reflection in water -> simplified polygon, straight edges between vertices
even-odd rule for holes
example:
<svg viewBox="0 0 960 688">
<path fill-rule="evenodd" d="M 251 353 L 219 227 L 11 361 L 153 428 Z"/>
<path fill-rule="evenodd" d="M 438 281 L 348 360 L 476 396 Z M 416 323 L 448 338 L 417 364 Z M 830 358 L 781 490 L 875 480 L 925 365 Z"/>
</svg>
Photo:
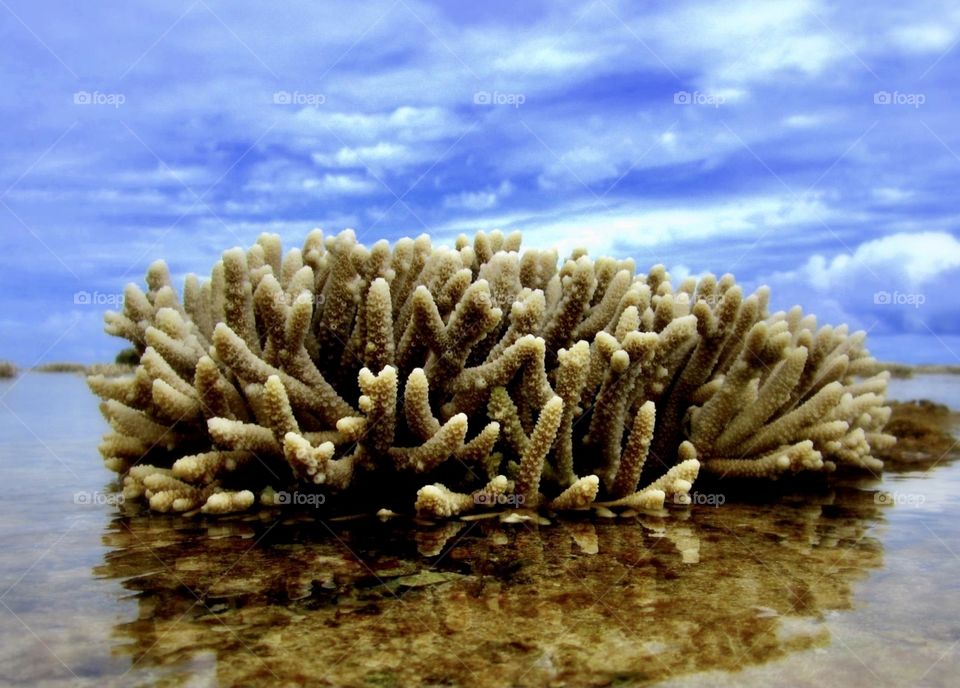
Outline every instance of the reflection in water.
<svg viewBox="0 0 960 688">
<path fill-rule="evenodd" d="M 734 669 L 829 643 L 824 612 L 851 607 L 851 585 L 882 564 L 882 546 L 868 531 L 883 518 L 869 491 L 841 488 L 827 495 L 774 505 L 731 504 L 671 511 L 669 515 L 504 524 L 495 519 L 429 525 L 367 519 L 333 522 L 271 512 L 225 521 L 192 521 L 131 512 L 112 521 L 103 539 L 109 549 L 96 575 L 120 580 L 138 601 L 139 615 L 114 627 L 114 653 L 128 654 L 135 676 L 177 684 L 206 678 L 224 684 L 269 681 L 381 686 L 431 684 L 476 686 L 635 683 L 706 669 Z"/>
<path fill-rule="evenodd" d="M 882 481 L 841 488 L 828 498 L 807 494 L 779 505 L 737 505 L 733 494 L 720 509 L 698 501 L 689 511 L 672 508 L 668 517 L 568 519 L 551 523 L 454 522 L 428 527 L 402 520 L 318 521 L 294 517 L 274 525 L 277 515 L 217 522 L 141 515 L 77 495 L 107 496 L 95 449 L 103 428 L 95 401 L 80 377 L 28 375 L 0 385 L 0 470 L 6 490 L 0 491 L 0 685 L 231 685 L 255 678 L 274 686 L 303 681 L 313 685 L 634 685 L 670 675 L 669 686 L 742 685 L 954 686 L 960 669 L 960 550 L 960 465 L 952 439 L 901 426 L 901 455 Z M 913 415 L 936 426 L 942 424 L 926 405 Z"/>
</svg>

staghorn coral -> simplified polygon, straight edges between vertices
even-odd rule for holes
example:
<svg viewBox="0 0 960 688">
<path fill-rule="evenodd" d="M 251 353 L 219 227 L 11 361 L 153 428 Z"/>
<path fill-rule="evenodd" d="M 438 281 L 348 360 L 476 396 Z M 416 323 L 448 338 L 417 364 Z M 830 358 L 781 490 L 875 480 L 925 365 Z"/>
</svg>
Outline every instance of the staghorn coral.
<svg viewBox="0 0 960 688">
<path fill-rule="evenodd" d="M 127 497 L 144 496 L 156 510 L 224 513 L 275 502 L 276 490 L 322 491 L 356 507 L 401 505 L 433 518 L 502 504 L 559 510 L 589 508 L 599 496 L 609 508 L 658 509 L 668 499 L 681 503 L 701 470 L 722 478 L 776 478 L 786 473 L 882 468 L 870 451 L 887 447 L 894 439 L 882 431 L 891 411 L 883 402 L 888 374 L 876 372 L 861 333 L 821 326 L 799 309 L 767 315 L 767 288 L 745 297 L 730 275 L 686 279 L 676 290 L 662 265 L 637 275 L 632 261 L 590 260 L 581 249 L 559 264 L 555 251 L 520 250 L 520 235 L 495 232 L 459 237 L 454 248 L 433 247 L 426 236 L 364 247 L 349 230 L 328 238 L 315 229 L 301 246 L 284 253 L 277 235 L 262 235 L 250 250 L 229 249 L 205 281 L 188 275 L 180 299 L 162 260 L 149 266 L 145 290 L 127 284 L 123 310 L 106 314 L 106 332 L 128 339 L 140 358 L 132 375 L 88 377 L 111 428 L 100 447 L 108 467 L 123 474 Z"/>
</svg>

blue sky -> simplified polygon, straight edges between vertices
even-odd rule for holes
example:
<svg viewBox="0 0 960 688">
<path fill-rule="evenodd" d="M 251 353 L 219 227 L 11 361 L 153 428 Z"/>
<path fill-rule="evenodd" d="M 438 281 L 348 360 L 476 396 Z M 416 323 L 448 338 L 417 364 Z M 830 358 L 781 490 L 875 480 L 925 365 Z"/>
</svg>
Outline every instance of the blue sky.
<svg viewBox="0 0 960 688">
<path fill-rule="evenodd" d="M 749 288 L 768 282 L 777 309 L 799 303 L 826 321 L 868 330 L 870 347 L 880 359 L 960 364 L 960 210 L 960 132 L 956 126 L 960 76 L 960 7 L 954 3 L 696 2 L 542 2 L 428 3 L 415 1 L 242 3 L 192 1 L 52 3 L 47 0 L 0 0 L 2 158 L 0 166 L 0 356 L 26 366 L 46 360 L 109 360 L 122 344 L 102 334 L 102 314 L 129 281 L 140 281 L 150 260 L 163 256 L 178 279 L 188 272 L 206 274 L 222 249 L 251 243 L 261 231 L 279 232 L 294 246 L 315 226 L 333 232 L 351 226 L 365 242 L 427 232 L 441 242 L 478 229 L 524 230 L 526 245 L 588 246 L 592 254 L 632 255 L 642 267 L 663 261 L 674 275 L 732 272 Z M 99 304 L 74 304 L 77 291 L 93 292 Z"/>
</svg>

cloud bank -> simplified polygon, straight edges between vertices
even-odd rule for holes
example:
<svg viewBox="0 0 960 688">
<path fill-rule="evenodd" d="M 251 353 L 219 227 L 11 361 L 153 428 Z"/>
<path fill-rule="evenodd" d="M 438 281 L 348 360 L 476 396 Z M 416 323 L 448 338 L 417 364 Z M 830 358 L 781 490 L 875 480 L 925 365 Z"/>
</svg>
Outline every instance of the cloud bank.
<svg viewBox="0 0 960 688">
<path fill-rule="evenodd" d="M 955 122 L 960 54 L 960 11 L 934 2 L 873 4 L 870 11 L 818 2 L 773 1 L 747 7 L 739 3 L 493 2 L 470 8 L 418 1 L 285 3 L 282 9 L 205 0 L 65 9 L 42 1 L 8 0 L 0 7 L 5 155 L 0 162 L 0 294 L 0 355 L 26 366 L 42 360 L 111 358 L 119 345 L 100 333 L 100 306 L 73 302 L 76 292 L 114 295 L 162 255 L 176 274 L 206 270 L 225 247 L 250 244 L 261 231 L 277 231 L 295 243 L 316 225 L 332 231 L 352 226 L 366 242 L 428 232 L 447 239 L 482 228 L 522 229 L 529 243 L 633 256 L 640 266 L 661 262 L 678 273 L 733 272 L 748 285 L 770 282 L 778 308 L 800 303 L 826 321 L 846 320 L 870 332 L 878 354 L 890 358 L 955 363 L 960 308 L 949 292 L 958 268 L 960 141 Z"/>
</svg>

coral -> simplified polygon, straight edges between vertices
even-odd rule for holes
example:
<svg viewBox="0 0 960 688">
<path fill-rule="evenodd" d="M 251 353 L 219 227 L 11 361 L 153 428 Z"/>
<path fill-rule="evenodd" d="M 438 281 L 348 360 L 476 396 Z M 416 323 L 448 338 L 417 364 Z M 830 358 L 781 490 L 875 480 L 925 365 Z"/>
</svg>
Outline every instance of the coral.
<svg viewBox="0 0 960 688">
<path fill-rule="evenodd" d="M 846 468 L 876 471 L 883 465 L 870 454 L 894 441 L 882 429 L 891 414 L 884 400 L 887 379 L 864 348 L 864 333 L 848 334 L 846 327 L 820 327 L 799 309 L 768 315 L 766 288 L 745 297 L 731 276 L 690 278 L 675 288 L 662 265 L 637 275 L 632 260 L 589 259 L 581 249 L 559 264 L 555 251 L 520 250 L 520 233 L 460 236 L 454 248 L 433 247 L 427 236 L 364 247 L 349 230 L 328 238 L 315 229 L 301 247 L 283 253 L 279 237 L 263 234 L 252 248 L 227 250 L 206 281 L 188 275 L 181 298 L 175 293 L 165 262 L 154 262 L 147 271 L 146 290 L 127 284 L 123 310 L 106 314 L 106 331 L 129 340 L 140 362 L 128 376 L 91 375 L 88 380 L 112 429 L 100 446 L 107 465 L 125 476 L 125 495 L 145 497 L 157 511 L 224 513 L 274 503 L 277 490 L 322 494 L 352 508 L 411 507 L 423 516 L 444 517 L 504 504 L 553 510 L 589 508 L 599 496 L 608 508 L 657 509 L 667 500 L 682 502 L 700 471 L 724 478 L 768 478 Z"/>
<path fill-rule="evenodd" d="M 960 414 L 946 406 L 926 400 L 916 400 L 908 402 L 895 402 L 891 404 L 892 414 L 885 431 L 897 437 L 896 445 L 879 450 L 878 455 L 884 462 L 885 469 L 897 472 L 922 468 L 928 470 L 934 466 L 955 459 L 960 453 L 955 436 Z"/>
</svg>

